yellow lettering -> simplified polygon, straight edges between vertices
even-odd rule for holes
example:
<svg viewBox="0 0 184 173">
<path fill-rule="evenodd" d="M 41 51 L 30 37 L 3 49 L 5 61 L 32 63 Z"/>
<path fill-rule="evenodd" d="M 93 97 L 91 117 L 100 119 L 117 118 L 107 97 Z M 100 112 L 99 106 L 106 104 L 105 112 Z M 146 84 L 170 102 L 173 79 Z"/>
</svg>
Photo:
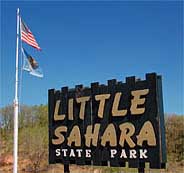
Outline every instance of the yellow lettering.
<svg viewBox="0 0 184 173">
<path fill-rule="evenodd" d="M 109 99 L 110 95 L 111 94 L 102 94 L 100 95 L 96 95 L 95 97 L 96 101 L 100 101 L 99 106 L 98 113 L 98 117 L 103 118 L 104 108 L 105 104 L 105 100 L 108 99 Z"/>
<path fill-rule="evenodd" d="M 140 131 L 139 135 L 137 137 L 137 145 L 142 146 L 143 142 L 143 141 L 147 141 L 147 144 L 150 146 L 156 146 L 156 139 L 154 129 L 151 122 L 150 121 L 146 121 Z"/>
<path fill-rule="evenodd" d="M 55 131 L 55 137 L 56 135 L 57 139 L 52 139 L 52 143 L 55 145 L 58 145 L 63 143 L 65 138 L 64 137 L 61 133 L 62 132 L 66 132 L 67 131 L 67 127 L 65 126 L 60 126 L 56 128 Z"/>
<path fill-rule="evenodd" d="M 56 121 L 60 120 L 64 120 L 65 116 L 65 114 L 59 115 L 58 114 L 60 102 L 60 100 L 57 100 L 56 103 L 54 114 L 54 120 Z"/>
<path fill-rule="evenodd" d="M 95 124 L 94 128 L 94 132 L 92 134 L 92 130 L 93 126 L 91 125 L 87 126 L 86 134 L 85 135 L 86 140 L 85 143 L 86 141 L 86 146 L 89 147 L 91 146 L 91 142 L 92 140 L 92 145 L 95 146 L 97 146 L 98 137 L 100 126 L 100 124 Z"/>
<path fill-rule="evenodd" d="M 74 119 L 73 116 L 73 99 L 69 99 L 68 104 L 68 118 L 69 120 L 73 120 Z"/>
<path fill-rule="evenodd" d="M 72 146 L 71 145 L 73 141 L 75 144 L 75 146 L 81 146 L 81 136 L 79 127 L 76 125 L 72 128 L 72 129 L 68 138 L 68 146 Z"/>
<path fill-rule="evenodd" d="M 140 90 L 132 91 L 131 93 L 133 97 L 134 95 L 134 97 L 131 101 L 131 109 L 130 107 L 131 113 L 132 115 L 143 114 L 145 112 L 145 108 L 138 108 L 138 105 L 143 105 L 145 102 L 145 98 L 140 98 L 141 96 L 146 95 L 149 93 L 149 89 L 143 89 L 145 90 Z"/>
<path fill-rule="evenodd" d="M 124 146 L 125 141 L 127 142 L 130 147 L 131 148 L 135 147 L 135 144 L 131 138 L 131 137 L 134 133 L 135 132 L 135 128 L 133 124 L 129 123 L 124 123 L 119 126 L 121 131 L 121 133 L 119 143 L 123 148 Z"/>
<path fill-rule="evenodd" d="M 116 131 L 114 126 L 111 122 L 111 124 L 109 124 L 105 130 L 105 131 L 102 137 L 101 138 L 101 145 L 104 146 L 105 146 L 107 142 L 110 142 L 110 146 L 112 146 L 112 147 L 117 145 L 117 140 Z"/>
<path fill-rule="evenodd" d="M 76 99 L 77 101 L 77 103 L 81 103 L 79 116 L 80 118 L 80 119 L 84 120 L 85 108 L 86 102 L 89 101 L 90 97 L 88 96 L 84 97 L 81 97 Z"/>
<path fill-rule="evenodd" d="M 127 110 L 118 110 L 120 99 L 122 94 L 123 93 L 120 92 L 116 93 L 113 104 L 112 111 L 112 116 L 125 116 L 127 114 Z"/>
</svg>

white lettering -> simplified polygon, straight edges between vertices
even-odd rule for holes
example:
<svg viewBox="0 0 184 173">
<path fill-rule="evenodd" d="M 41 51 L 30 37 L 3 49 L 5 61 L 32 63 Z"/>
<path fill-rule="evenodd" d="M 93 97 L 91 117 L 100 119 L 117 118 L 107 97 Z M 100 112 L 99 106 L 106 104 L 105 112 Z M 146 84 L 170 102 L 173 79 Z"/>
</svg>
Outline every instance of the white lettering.
<svg viewBox="0 0 184 173">
<path fill-rule="evenodd" d="M 130 150 L 129 153 L 130 154 L 129 158 L 137 158 L 136 154 L 136 150 L 132 149 L 134 150 Z"/>
<path fill-rule="evenodd" d="M 71 149 L 69 157 L 70 156 L 71 157 L 75 157 L 74 149 Z"/>
<path fill-rule="evenodd" d="M 60 156 L 61 152 L 60 154 L 60 149 L 56 149 L 56 156 Z"/>
<path fill-rule="evenodd" d="M 66 157 L 67 155 L 67 149 L 62 149 L 62 152 L 65 154 L 62 156 Z"/>
<path fill-rule="evenodd" d="M 111 158 L 114 158 L 114 155 L 117 154 L 117 150 L 113 149 L 109 152 L 111 152 Z"/>
<path fill-rule="evenodd" d="M 140 156 L 141 160 L 143 158 L 148 158 L 146 154 L 147 152 L 147 150 L 146 149 L 142 150 L 144 149 L 140 149 Z"/>
<path fill-rule="evenodd" d="M 81 157 L 82 149 L 76 149 L 76 151 L 78 155 L 78 157 Z"/>
<path fill-rule="evenodd" d="M 120 158 L 127 158 L 127 157 L 126 153 L 124 149 L 123 148 L 120 156 Z"/>
<path fill-rule="evenodd" d="M 90 149 L 86 149 L 86 158 L 90 158 L 91 156 L 91 150 Z"/>
<path fill-rule="evenodd" d="M 137 150 L 133 149 L 129 150 L 121 149 L 123 150 L 119 151 L 115 149 L 110 149 L 109 153 L 111 158 L 114 158 L 118 156 L 120 158 L 125 158 L 125 159 L 127 158 L 134 159 L 138 158 L 138 155 L 140 159 L 144 159 L 148 158 L 148 154 L 147 156 L 148 150 L 146 149 L 141 149 Z M 58 157 L 62 155 L 64 156 L 62 157 L 67 157 L 65 156 L 69 155 L 69 157 L 76 157 L 81 158 L 84 154 L 84 157 L 89 158 L 93 157 L 91 155 L 91 149 L 84 149 L 86 150 L 80 149 L 69 149 L 71 150 L 65 149 L 55 149 L 55 155 Z"/>
</svg>

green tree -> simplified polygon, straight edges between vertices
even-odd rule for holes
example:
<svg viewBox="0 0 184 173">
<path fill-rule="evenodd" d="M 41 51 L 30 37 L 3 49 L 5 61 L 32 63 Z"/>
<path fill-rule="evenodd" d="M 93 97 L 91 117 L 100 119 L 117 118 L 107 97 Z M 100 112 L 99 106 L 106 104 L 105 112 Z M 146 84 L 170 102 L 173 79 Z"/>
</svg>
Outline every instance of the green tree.
<svg viewBox="0 0 184 173">
<path fill-rule="evenodd" d="M 183 131 L 184 123 L 184 116 L 180 116 L 172 115 L 173 116 L 168 116 L 166 119 L 166 139 L 167 147 L 168 159 L 171 161 L 182 161 L 184 158 L 184 129 Z"/>
<path fill-rule="evenodd" d="M 42 105 L 38 106 L 34 106 L 36 121 L 36 123 L 43 127 L 43 126 L 47 127 L 48 125 L 48 106 L 46 105 Z"/>
<path fill-rule="evenodd" d="M 39 105 L 41 106 L 36 106 L 28 107 L 24 106 L 22 110 L 21 115 L 22 125 L 19 131 L 20 133 L 19 138 L 20 152 L 24 159 L 28 159 L 29 160 L 29 164 L 26 169 L 28 169 L 36 173 L 37 172 L 42 169 L 43 169 L 43 166 L 47 165 L 48 145 L 48 126 L 47 122 L 48 117 L 47 110 L 47 106 L 45 105 Z"/>
<path fill-rule="evenodd" d="M 21 149 L 21 154 L 24 158 L 29 160 L 29 165 L 27 165 L 27 168 L 35 173 L 36 173 L 42 169 L 42 166 L 44 166 L 47 164 L 47 158 L 48 152 L 47 154 L 48 146 L 47 128 L 43 127 L 37 125 L 33 127 L 34 128 L 30 127 L 24 128 L 21 132 L 19 143 L 19 145 Z M 43 164 L 44 162 L 44 165 Z"/>
<path fill-rule="evenodd" d="M 5 107 L 0 110 L 0 112 L 2 123 L 2 128 L 4 128 L 6 132 L 12 131 L 13 129 L 13 105 L 9 105 Z"/>
</svg>

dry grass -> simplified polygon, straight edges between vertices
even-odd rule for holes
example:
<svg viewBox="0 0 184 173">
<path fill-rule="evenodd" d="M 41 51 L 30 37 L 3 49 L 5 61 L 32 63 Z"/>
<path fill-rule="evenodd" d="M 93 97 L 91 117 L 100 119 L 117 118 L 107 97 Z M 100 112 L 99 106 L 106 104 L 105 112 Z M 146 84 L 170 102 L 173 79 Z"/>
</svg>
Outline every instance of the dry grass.
<svg viewBox="0 0 184 173">
<path fill-rule="evenodd" d="M 138 172 L 137 169 L 123 168 L 116 168 L 102 167 L 84 166 L 70 165 L 70 173 L 136 173 Z M 184 173 L 184 170 L 183 163 L 170 163 L 169 165 L 168 163 L 167 169 L 163 170 L 157 170 L 146 168 L 145 169 L 145 173 Z M 54 165 L 50 165 L 40 172 L 41 173 L 64 173 L 64 166 L 61 164 L 56 164 Z M 19 173 L 21 173 L 32 172 L 25 169 L 26 165 L 28 165 L 28 163 L 24 161 L 20 162 L 22 163 L 19 162 Z M 3 173 L 12 173 L 12 165 L 5 165 L 7 166 L 0 167 L 0 172 Z"/>
</svg>

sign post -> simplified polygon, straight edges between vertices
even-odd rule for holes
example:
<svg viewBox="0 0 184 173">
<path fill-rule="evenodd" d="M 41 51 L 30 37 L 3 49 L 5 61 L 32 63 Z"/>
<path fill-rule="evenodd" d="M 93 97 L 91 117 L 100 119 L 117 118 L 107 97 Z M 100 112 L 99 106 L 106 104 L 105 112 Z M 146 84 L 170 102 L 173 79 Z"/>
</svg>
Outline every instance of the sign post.
<svg viewBox="0 0 184 173">
<path fill-rule="evenodd" d="M 144 168 L 138 168 L 138 173 L 145 173 Z"/>
<path fill-rule="evenodd" d="M 121 167 L 125 166 L 127 161 L 130 168 L 138 168 L 139 173 L 144 173 L 145 163 L 150 162 L 150 168 L 159 169 L 164 168 L 166 163 L 166 152 L 164 119 L 162 93 L 161 76 L 158 76 L 156 73 L 146 74 L 145 80 L 138 80 L 134 77 L 127 77 L 125 83 L 117 81 L 114 79 L 108 81 L 107 85 L 101 85 L 98 83 L 92 83 L 90 87 L 84 87 L 81 85 L 77 85 L 74 89 L 70 89 L 64 86 L 61 90 L 49 89 L 49 96 L 49 164 L 59 163 L 63 163 L 65 172 L 69 173 L 69 164 L 86 165 L 107 166 L 109 162 L 111 167 Z"/>
<path fill-rule="evenodd" d="M 64 173 L 70 173 L 69 166 L 69 164 L 64 164 Z"/>
</svg>

